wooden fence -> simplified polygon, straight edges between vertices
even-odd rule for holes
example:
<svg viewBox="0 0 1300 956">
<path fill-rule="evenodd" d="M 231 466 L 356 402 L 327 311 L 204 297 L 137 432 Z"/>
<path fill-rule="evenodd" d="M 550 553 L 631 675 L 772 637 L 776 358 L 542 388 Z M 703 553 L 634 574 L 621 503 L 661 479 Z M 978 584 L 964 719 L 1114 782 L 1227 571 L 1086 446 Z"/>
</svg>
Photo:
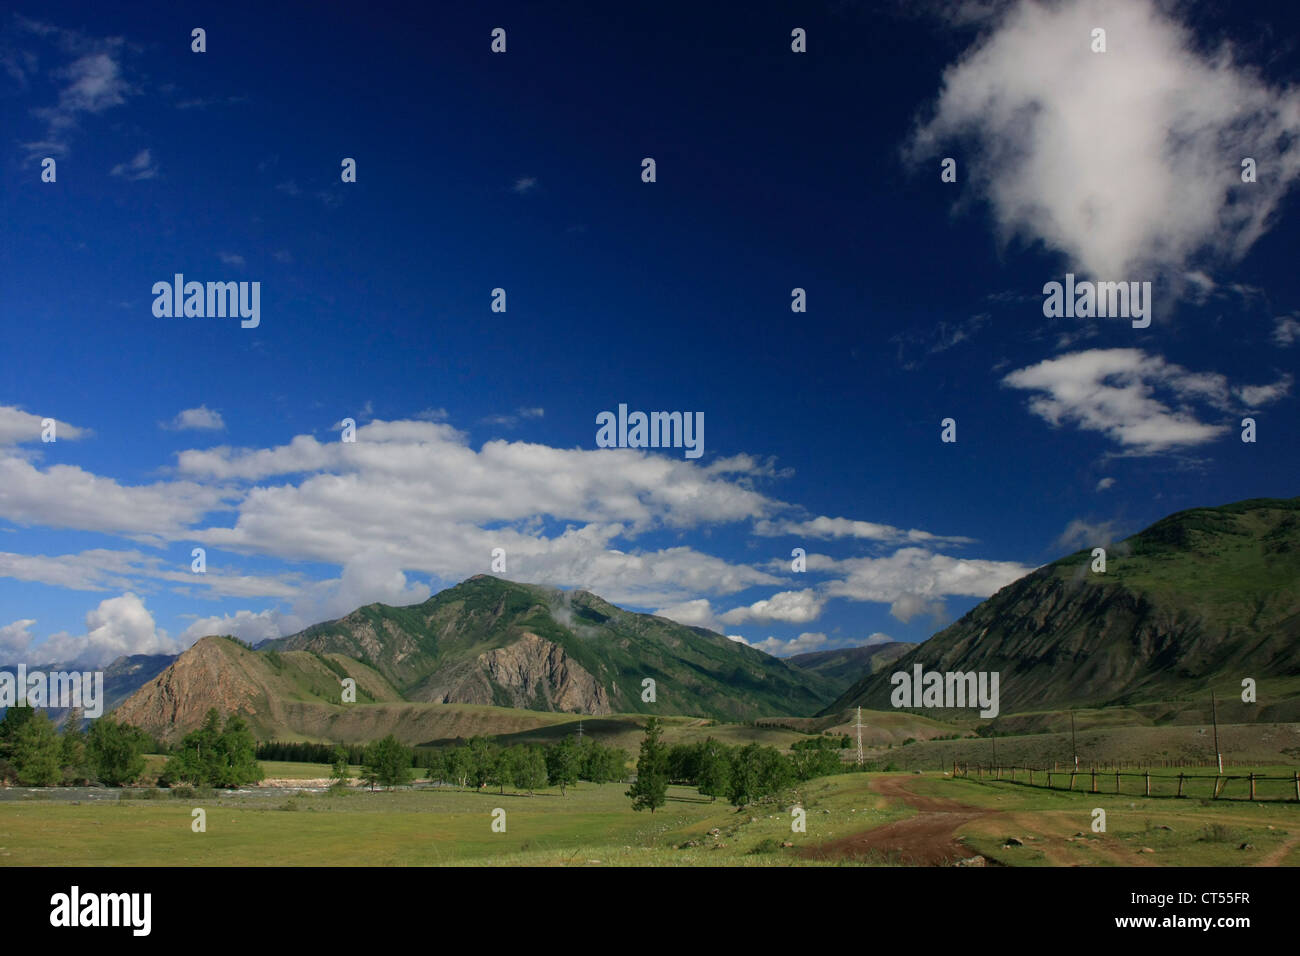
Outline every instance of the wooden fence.
<svg viewBox="0 0 1300 956">
<path fill-rule="evenodd" d="M 1001 781 L 1056 790 L 1074 791 L 1079 780 L 1078 792 L 1125 794 L 1134 796 L 1265 801 L 1300 801 L 1300 771 L 1293 771 L 1291 775 L 1269 775 L 1251 772 L 1247 774 L 1153 774 L 1148 770 L 1140 772 L 1100 769 L 1093 766 L 1087 769 L 1033 768 L 1018 766 L 961 765 L 953 763 L 953 776 L 971 778 L 981 781 Z M 1134 778 L 1137 782 L 1126 789 L 1125 778 Z M 1199 781 L 1211 781 L 1212 785 L 1202 785 Z M 1233 793 L 1227 793 L 1231 783 Z"/>
</svg>

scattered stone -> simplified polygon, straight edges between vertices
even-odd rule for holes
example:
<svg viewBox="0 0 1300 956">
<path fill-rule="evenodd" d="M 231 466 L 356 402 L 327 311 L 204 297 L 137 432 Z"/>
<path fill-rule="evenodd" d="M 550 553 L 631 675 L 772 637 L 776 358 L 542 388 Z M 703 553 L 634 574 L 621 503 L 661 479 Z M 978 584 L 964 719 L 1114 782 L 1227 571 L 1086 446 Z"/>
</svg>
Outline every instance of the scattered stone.
<svg viewBox="0 0 1300 956">
<path fill-rule="evenodd" d="M 714 828 L 709 831 L 710 835 L 714 836 L 718 836 L 721 832 L 719 828 Z"/>
<path fill-rule="evenodd" d="M 1072 835 L 1075 837 L 1084 837 L 1087 835 L 1082 831 L 1077 831 Z"/>
<path fill-rule="evenodd" d="M 1253 844 L 1247 843 L 1243 843 L 1239 846 L 1239 850 L 1253 850 L 1254 848 Z"/>
<path fill-rule="evenodd" d="M 1154 854 L 1152 853 L 1156 852 L 1151 848 L 1147 847 L 1143 847 L 1138 850 L 1138 853 Z"/>
<path fill-rule="evenodd" d="M 1174 828 L 1168 825 L 1158 825 L 1155 829 L 1163 830 L 1172 832 Z"/>
<path fill-rule="evenodd" d="M 1008 837 L 1003 845 L 1003 848 L 1018 847 L 1024 845 L 1022 841 L 1013 837 Z"/>
<path fill-rule="evenodd" d="M 987 860 L 982 856 L 978 855 L 967 859 L 960 860 L 954 865 L 960 867 L 983 867 L 987 865 Z"/>
<path fill-rule="evenodd" d="M 791 848 L 795 845 L 789 841 L 783 841 L 781 845 L 784 848 Z"/>
</svg>

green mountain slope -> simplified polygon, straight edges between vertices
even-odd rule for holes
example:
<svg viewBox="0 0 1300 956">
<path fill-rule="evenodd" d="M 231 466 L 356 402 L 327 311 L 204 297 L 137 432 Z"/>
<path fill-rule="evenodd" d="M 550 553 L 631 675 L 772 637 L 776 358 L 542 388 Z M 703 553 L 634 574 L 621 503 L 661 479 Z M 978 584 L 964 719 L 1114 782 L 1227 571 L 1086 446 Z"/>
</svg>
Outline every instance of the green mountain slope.
<svg viewBox="0 0 1300 956">
<path fill-rule="evenodd" d="M 1217 508 L 1197 508 L 1171 515 L 1108 550 L 1106 573 L 1091 572 L 1091 550 L 1077 552 L 1043 567 L 1003 589 L 883 671 L 859 680 L 825 711 L 831 713 L 855 705 L 890 707 L 890 674 L 920 664 L 928 671 L 999 671 L 1001 712 L 1124 704 L 1203 691 L 1210 683 L 1230 694 L 1248 676 L 1259 682 L 1261 702 L 1300 691 L 1300 528 L 1300 499 L 1251 499 Z"/>
<path fill-rule="evenodd" d="M 785 658 L 788 664 L 824 677 L 835 686 L 837 695 L 867 674 L 874 673 L 915 647 L 913 643 L 890 641 L 890 642 L 804 653 Z"/>
<path fill-rule="evenodd" d="M 357 659 L 384 676 L 405 698 L 415 701 L 484 704 L 540 710 L 596 714 L 639 712 L 742 719 L 771 714 L 812 714 L 835 696 L 835 687 L 825 679 L 705 629 L 687 627 L 659 617 L 625 611 L 586 591 L 568 592 L 478 575 L 417 605 L 399 608 L 376 604 L 263 646 L 267 649 L 336 653 Z M 655 702 L 642 700 L 646 678 L 655 681 Z"/>
</svg>

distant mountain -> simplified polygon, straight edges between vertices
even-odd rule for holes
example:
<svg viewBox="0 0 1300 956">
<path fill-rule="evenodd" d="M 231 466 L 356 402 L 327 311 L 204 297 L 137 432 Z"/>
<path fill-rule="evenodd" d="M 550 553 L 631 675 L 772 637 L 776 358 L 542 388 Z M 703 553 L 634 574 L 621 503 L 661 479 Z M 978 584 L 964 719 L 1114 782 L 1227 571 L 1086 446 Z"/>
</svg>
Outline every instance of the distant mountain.
<svg viewBox="0 0 1300 956">
<path fill-rule="evenodd" d="M 799 654 L 786 658 L 786 662 L 803 670 L 820 675 L 832 683 L 838 695 L 859 680 L 900 657 L 916 647 L 914 643 L 890 641 L 880 643 Z"/>
<path fill-rule="evenodd" d="M 141 687 L 160 673 L 176 659 L 176 655 L 133 655 L 120 657 L 104 668 L 104 701 L 102 706 L 104 714 L 114 709 Z M 57 663 L 39 666 L 28 666 L 28 672 L 39 670 L 46 673 L 65 671 L 86 672 L 96 669 L 75 664 Z M 62 723 L 68 710 L 64 708 L 48 708 L 47 712 L 55 723 Z M 0 666 L 0 671 L 16 672 L 16 665 Z M 2 718 L 6 708 L 0 708 L 0 718 Z"/>
<path fill-rule="evenodd" d="M 1214 508 L 1197 508 L 1174 514 L 1107 550 L 1106 573 L 1093 573 L 1091 549 L 1079 551 L 1043 567 L 1004 588 L 883 671 L 862 678 L 825 711 L 833 714 L 853 705 L 890 708 L 890 674 L 920 664 L 926 671 L 999 671 L 1001 713 L 1134 703 L 1206 691 L 1211 683 L 1227 694 L 1239 694 L 1243 677 L 1260 682 L 1260 705 L 1300 691 L 1300 498 L 1249 500 Z"/>
<path fill-rule="evenodd" d="M 205 638 L 122 705 L 119 716 L 165 737 L 198 724 L 209 707 L 244 711 L 264 734 L 291 727 L 310 710 L 313 725 L 319 724 L 318 706 L 348 708 L 339 701 L 339 680 L 346 675 L 358 679 L 358 702 L 420 702 L 473 705 L 595 715 L 636 712 L 743 720 L 776 715 L 808 716 L 823 708 L 839 691 L 834 682 L 703 628 L 687 627 L 661 617 L 625 611 L 586 591 L 568 592 L 478 575 L 417 605 L 399 608 L 376 603 L 253 650 L 227 639 Z"/>
</svg>

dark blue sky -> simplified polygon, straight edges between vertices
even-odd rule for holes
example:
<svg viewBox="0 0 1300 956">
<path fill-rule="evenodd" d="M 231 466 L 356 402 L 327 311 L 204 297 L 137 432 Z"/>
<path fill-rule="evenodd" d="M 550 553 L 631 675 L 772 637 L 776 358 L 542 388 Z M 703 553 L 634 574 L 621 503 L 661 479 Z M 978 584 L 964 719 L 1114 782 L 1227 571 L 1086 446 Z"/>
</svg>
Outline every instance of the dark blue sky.
<svg viewBox="0 0 1300 956">
<path fill-rule="evenodd" d="M 721 629 L 779 653 L 860 642 L 873 634 L 918 641 L 1030 567 L 1134 531 L 1179 508 L 1297 493 L 1295 362 L 1300 292 L 1296 272 L 1297 17 L 1285 4 L 1190 5 L 1175 22 L 1135 2 L 1002 7 L 992 19 L 851 3 L 718 5 L 488 4 L 397 13 L 331 5 L 290 12 L 251 4 L 20 5 L 3 20 L 5 372 L 0 390 L 0 642 L 35 659 L 170 648 L 215 630 L 260 640 L 377 600 L 405 604 L 490 566 L 491 547 L 506 548 L 509 578 L 589 588 L 618 603 Z M 1156 282 L 1153 324 L 1043 317 L 1043 286 L 1065 274 Z M 705 452 L 597 450 L 595 416 L 618 407 L 704 412 Z M 192 280 L 260 282 L 261 322 L 153 316 L 151 287 L 179 272 Z M 355 448 L 340 444 L 338 422 L 350 416 L 361 426 Z M 1108 28 L 1108 52 L 1088 50 L 1092 23 Z M 1260 182 L 1240 183 L 1241 157 L 1257 158 Z M 940 182 L 939 159 L 958 159 L 958 183 Z M 43 417 L 59 420 L 59 441 L 40 442 Z M 791 573 L 791 548 L 809 552 L 808 573 Z M 190 573 L 194 546 L 207 548 L 207 574 Z M 940 442 L 940 419 L 957 419 L 957 443 Z M 1258 442 L 1239 440 L 1244 415 L 1257 418 Z M 507 53 L 490 53 L 492 28 L 507 30 Z M 808 53 L 790 51 L 792 28 L 807 30 Z M 191 28 L 207 30 L 207 52 L 190 52 Z M 792 288 L 807 290 L 808 312 L 791 313 Z M 357 182 L 340 182 L 342 158 L 356 158 Z M 44 157 L 56 159 L 57 182 L 40 181 Z M 640 180 L 645 156 L 657 160 L 657 182 Z M 496 287 L 507 290 L 507 312 L 489 310 Z"/>
</svg>

